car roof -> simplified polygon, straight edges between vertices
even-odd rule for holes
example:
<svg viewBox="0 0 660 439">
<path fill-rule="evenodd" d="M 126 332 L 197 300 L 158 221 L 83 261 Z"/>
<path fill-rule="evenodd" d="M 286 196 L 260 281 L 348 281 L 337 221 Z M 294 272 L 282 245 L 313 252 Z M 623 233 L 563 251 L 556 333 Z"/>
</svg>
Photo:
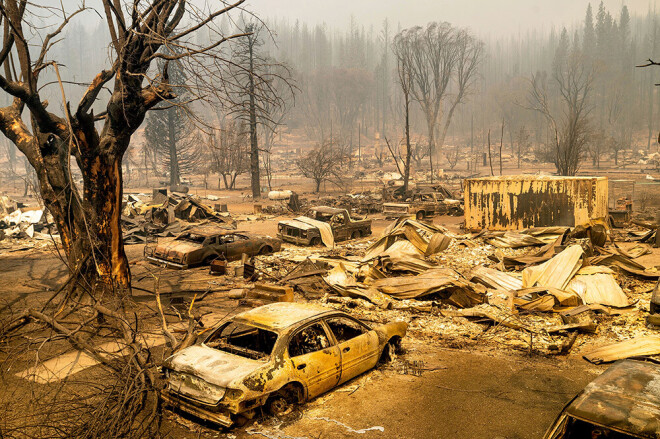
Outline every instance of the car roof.
<svg viewBox="0 0 660 439">
<path fill-rule="evenodd" d="M 311 210 L 323 213 L 333 214 L 345 212 L 345 209 L 333 208 L 334 207 L 324 206 L 319 206 L 311 208 Z"/>
<path fill-rule="evenodd" d="M 565 411 L 568 415 L 625 432 L 635 434 L 643 437 L 656 438 L 660 432 L 660 365 L 647 362 L 631 360 L 624 360 L 616 363 L 588 385 L 567 407 Z"/>
<path fill-rule="evenodd" d="M 279 302 L 252 309 L 236 315 L 233 320 L 272 330 L 278 332 L 305 320 L 335 311 L 335 310 L 317 305 L 305 303 Z"/>
</svg>

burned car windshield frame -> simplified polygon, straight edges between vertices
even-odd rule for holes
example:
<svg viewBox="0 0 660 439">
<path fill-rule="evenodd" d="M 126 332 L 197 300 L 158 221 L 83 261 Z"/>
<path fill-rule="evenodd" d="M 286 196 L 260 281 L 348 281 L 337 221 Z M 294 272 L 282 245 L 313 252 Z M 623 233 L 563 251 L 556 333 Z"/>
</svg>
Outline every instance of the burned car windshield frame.
<svg viewBox="0 0 660 439">
<path fill-rule="evenodd" d="M 365 332 L 369 332 L 373 329 L 362 321 L 344 313 L 335 313 L 323 316 L 307 321 L 298 323 L 289 328 L 285 333 L 281 333 L 242 321 L 237 321 L 231 320 L 223 324 L 212 332 L 203 342 L 204 345 L 225 352 L 238 355 L 257 360 L 269 360 L 275 352 L 278 344 L 282 344 L 287 352 L 289 344 L 298 332 L 314 324 L 320 324 L 329 331 L 329 334 L 336 339 L 336 335 L 332 329 L 328 326 L 327 320 L 337 318 L 345 318 L 364 328 Z M 271 334 L 275 336 L 270 353 L 266 353 L 241 346 L 237 346 L 228 344 L 223 344 L 218 340 L 225 328 L 231 324 L 235 324 L 239 327 Z"/>
<path fill-rule="evenodd" d="M 177 240 L 187 241 L 202 244 L 206 241 L 207 237 L 202 235 L 189 233 L 185 233 L 175 238 Z"/>
<path fill-rule="evenodd" d="M 277 332 L 255 326 L 245 322 L 239 322 L 232 320 L 222 325 L 215 330 L 204 340 L 203 344 L 214 349 L 256 360 L 265 361 L 271 358 L 280 336 Z M 230 342 L 231 339 L 240 339 L 247 337 L 257 337 L 256 342 L 262 349 L 252 349 L 252 347 L 244 346 Z M 235 326 L 230 333 L 223 334 L 227 328 L 233 325 Z"/>
</svg>

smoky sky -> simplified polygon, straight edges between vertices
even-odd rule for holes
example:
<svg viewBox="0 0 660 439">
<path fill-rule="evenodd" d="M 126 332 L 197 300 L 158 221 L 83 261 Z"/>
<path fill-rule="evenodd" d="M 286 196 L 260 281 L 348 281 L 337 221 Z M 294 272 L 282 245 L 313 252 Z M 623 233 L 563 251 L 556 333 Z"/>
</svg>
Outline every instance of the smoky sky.
<svg viewBox="0 0 660 439">
<path fill-rule="evenodd" d="M 471 28 L 476 34 L 502 36 L 535 29 L 548 31 L 553 27 L 565 26 L 570 27 L 582 21 L 588 4 L 591 3 L 595 15 L 600 1 L 568 0 L 248 0 L 247 8 L 252 10 L 264 19 L 286 19 L 293 22 L 297 20 L 313 25 L 325 23 L 332 27 L 347 27 L 352 18 L 357 25 L 380 27 L 384 19 L 388 18 L 393 28 L 425 24 L 432 21 L 447 21 L 453 24 Z M 655 6 L 656 0 L 604 0 L 605 7 L 616 19 L 623 4 L 627 5 L 631 15 L 644 15 Z"/>
</svg>

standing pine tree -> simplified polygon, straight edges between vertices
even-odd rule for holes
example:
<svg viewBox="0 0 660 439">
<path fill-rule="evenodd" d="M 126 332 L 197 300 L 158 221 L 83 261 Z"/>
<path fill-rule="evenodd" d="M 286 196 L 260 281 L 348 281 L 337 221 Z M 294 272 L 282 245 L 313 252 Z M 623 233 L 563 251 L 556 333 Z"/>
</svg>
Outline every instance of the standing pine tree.
<svg viewBox="0 0 660 439">
<path fill-rule="evenodd" d="M 153 152 L 160 166 L 169 176 L 169 183 L 172 187 L 180 185 L 182 175 L 189 174 L 195 172 L 201 161 L 201 154 L 195 134 L 194 125 L 191 120 L 192 113 L 186 104 L 190 97 L 190 92 L 186 86 L 187 77 L 182 65 L 178 60 L 168 65 L 169 81 L 176 93 L 176 98 L 162 101 L 147 117 L 145 130 L 146 148 Z"/>
</svg>

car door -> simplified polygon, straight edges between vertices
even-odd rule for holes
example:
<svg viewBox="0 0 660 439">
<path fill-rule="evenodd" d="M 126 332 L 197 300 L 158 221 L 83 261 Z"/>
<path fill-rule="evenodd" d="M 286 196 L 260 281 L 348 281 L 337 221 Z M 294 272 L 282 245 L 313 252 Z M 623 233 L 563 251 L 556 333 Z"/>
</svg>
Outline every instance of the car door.
<svg viewBox="0 0 660 439">
<path fill-rule="evenodd" d="M 341 373 L 341 356 L 338 347 L 327 331 L 323 323 L 319 321 L 305 326 L 294 333 L 289 342 L 287 352 L 293 367 L 292 368 L 295 378 L 307 387 L 308 397 L 312 398 L 329 390 L 338 384 Z"/>
<path fill-rule="evenodd" d="M 236 242 L 238 243 L 238 249 L 242 252 L 240 253 L 245 253 L 252 256 L 257 254 L 258 250 L 257 246 L 259 240 L 248 237 L 250 236 L 239 234 L 235 234 L 236 238 Z"/>
<path fill-rule="evenodd" d="M 237 237 L 233 234 L 225 234 L 222 238 L 224 244 L 224 248 L 223 248 L 225 256 L 227 260 L 235 260 L 240 258 L 241 254 L 237 247 Z"/>
<path fill-rule="evenodd" d="M 225 253 L 225 247 L 222 238 L 222 236 L 216 236 L 212 238 L 212 242 L 209 247 L 210 249 L 210 253 L 216 255 L 221 255 Z"/>
<path fill-rule="evenodd" d="M 339 241 L 347 240 L 349 237 L 349 233 L 347 225 L 347 220 L 343 213 L 338 213 L 332 217 L 331 221 L 331 225 L 333 229 L 334 235 L 336 240 Z"/>
<path fill-rule="evenodd" d="M 362 373 L 374 367 L 378 361 L 379 349 L 379 342 L 378 337 L 375 331 L 371 330 L 364 325 L 350 318 L 343 316 L 334 316 L 326 318 L 326 322 L 333 334 L 340 350 L 342 367 L 340 383 L 345 382 Z"/>
<path fill-rule="evenodd" d="M 219 255 L 223 255 L 226 259 L 227 257 L 227 245 L 225 241 L 225 237 L 226 236 L 222 235 L 215 238 L 214 251 L 214 252 Z"/>
</svg>

